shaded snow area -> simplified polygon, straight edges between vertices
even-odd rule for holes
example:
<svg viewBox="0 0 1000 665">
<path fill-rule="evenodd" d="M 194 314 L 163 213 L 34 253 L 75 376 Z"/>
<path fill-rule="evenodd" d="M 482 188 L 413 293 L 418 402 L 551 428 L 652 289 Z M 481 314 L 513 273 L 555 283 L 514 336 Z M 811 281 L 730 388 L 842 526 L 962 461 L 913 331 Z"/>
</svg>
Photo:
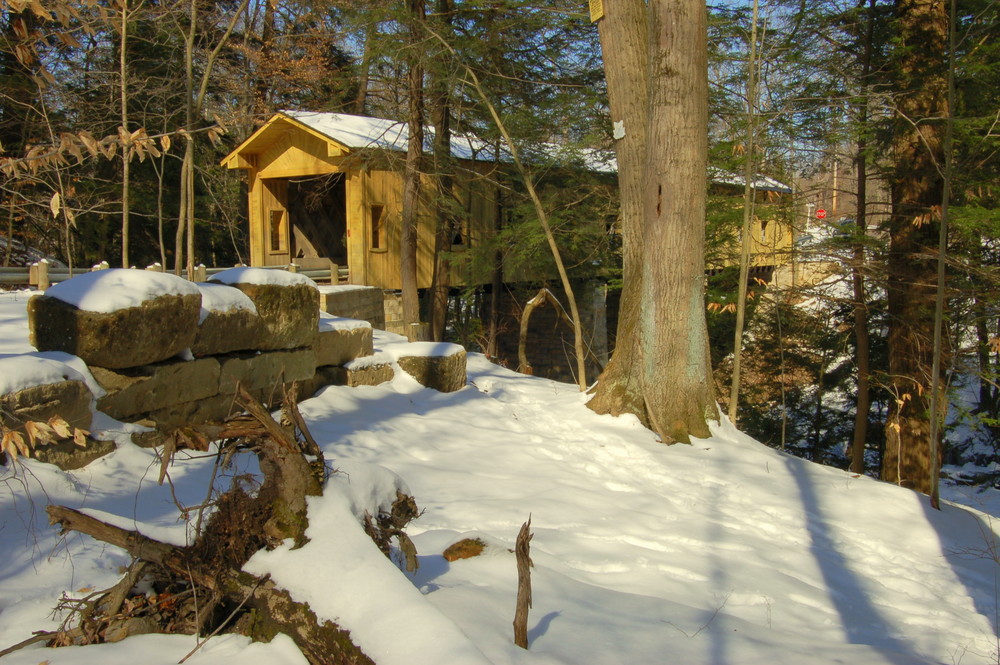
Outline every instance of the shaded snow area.
<svg viewBox="0 0 1000 665">
<path fill-rule="evenodd" d="M 632 417 L 595 416 L 573 386 L 512 373 L 470 353 L 468 387 L 449 395 L 424 388 L 404 375 L 378 387 L 329 387 L 300 405 L 314 435 L 337 470 L 321 497 L 310 499 L 308 545 L 258 553 L 246 567 L 267 574 L 324 617 L 338 620 L 379 665 L 633 665 L 974 664 L 997 663 L 997 575 L 995 522 L 987 513 L 949 503 L 935 512 L 919 494 L 778 453 L 721 424 L 694 445 L 663 446 Z M 113 584 L 129 558 L 119 550 L 75 533 L 62 537 L 45 522 L 46 503 L 65 503 L 170 542 L 183 542 L 189 531 L 175 502 L 195 506 L 204 500 L 214 460 L 203 453 L 180 454 L 170 469 L 171 488 L 156 486 L 157 453 L 131 445 L 119 424 L 118 450 L 78 471 L 66 472 L 30 460 L 4 471 L 0 490 L 0 649 L 58 624 L 51 611 L 63 592 L 78 597 Z M 59 649 L 31 646 L 1 660 L 4 665 L 123 665 L 176 663 L 196 645 L 189 636 L 133 636 L 118 644 Z M 408 488 L 425 512 L 407 528 L 419 552 L 420 570 L 409 575 L 383 556 L 359 529 L 358 515 L 391 501 L 397 488 Z M 285 636 L 265 645 L 225 635 L 212 639 L 186 663 L 302 664 L 306 661 Z M 519 528 L 532 515 L 533 599 L 526 652 L 513 645 L 511 628 L 517 583 L 513 546 Z M 447 563 L 440 554 L 446 547 L 467 536 L 489 543 L 483 556 Z M 12 300 L 0 305 L 0 338 L 20 339 Z M 218 485 L 258 469 L 250 456 L 237 458 Z"/>
</svg>

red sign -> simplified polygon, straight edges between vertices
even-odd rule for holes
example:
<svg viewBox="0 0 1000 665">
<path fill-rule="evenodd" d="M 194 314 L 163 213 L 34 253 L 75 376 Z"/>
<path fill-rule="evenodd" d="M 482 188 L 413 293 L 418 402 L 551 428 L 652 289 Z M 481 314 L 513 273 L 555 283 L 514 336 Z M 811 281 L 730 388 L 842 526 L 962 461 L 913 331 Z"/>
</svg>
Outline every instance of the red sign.
<svg viewBox="0 0 1000 665">
<path fill-rule="evenodd" d="M 825 219 L 827 214 L 825 209 L 821 208 L 820 208 L 816 210 L 816 218 L 819 219 Z"/>
</svg>

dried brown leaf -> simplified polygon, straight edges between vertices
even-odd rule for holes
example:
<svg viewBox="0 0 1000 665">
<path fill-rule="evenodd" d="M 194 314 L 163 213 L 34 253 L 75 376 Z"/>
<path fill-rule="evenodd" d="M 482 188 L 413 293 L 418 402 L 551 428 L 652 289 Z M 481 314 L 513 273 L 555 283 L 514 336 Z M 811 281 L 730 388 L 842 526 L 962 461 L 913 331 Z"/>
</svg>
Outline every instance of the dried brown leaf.
<svg viewBox="0 0 1000 665">
<path fill-rule="evenodd" d="M 72 437 L 72 427 L 68 424 L 66 420 L 57 415 L 50 418 L 47 423 L 60 438 L 67 439 Z"/>
<path fill-rule="evenodd" d="M 54 429 L 46 423 L 38 421 L 27 421 L 24 426 L 29 439 L 34 447 L 53 443 L 58 438 Z"/>
</svg>

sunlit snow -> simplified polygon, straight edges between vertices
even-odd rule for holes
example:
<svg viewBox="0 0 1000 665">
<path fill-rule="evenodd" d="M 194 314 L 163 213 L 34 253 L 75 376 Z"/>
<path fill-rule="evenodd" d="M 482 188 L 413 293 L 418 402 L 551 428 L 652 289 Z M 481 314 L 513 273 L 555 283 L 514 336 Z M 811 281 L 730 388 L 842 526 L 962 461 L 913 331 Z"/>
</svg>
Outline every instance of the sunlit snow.
<svg viewBox="0 0 1000 665">
<path fill-rule="evenodd" d="M 466 663 L 569 665 L 655 664 L 712 665 L 997 663 L 996 525 L 989 514 L 947 502 L 939 513 L 919 494 L 781 454 L 746 437 L 724 422 L 714 428 L 712 438 L 666 447 L 632 417 L 595 416 L 575 387 L 508 371 L 469 353 L 469 386 L 452 394 L 435 392 L 402 375 L 378 387 L 328 387 L 301 408 L 336 473 L 309 509 L 310 544 L 258 553 L 248 566 L 285 586 L 323 617 L 338 620 L 380 665 L 448 665 Z M 121 434 L 117 451 L 78 471 L 66 472 L 30 460 L 6 471 L 0 489 L 0 649 L 59 624 L 50 613 L 63 592 L 76 596 L 112 585 L 129 559 L 121 551 L 74 533 L 61 537 L 44 519 L 47 502 L 104 511 L 145 532 L 184 538 L 187 530 L 174 499 L 189 507 L 203 502 L 213 460 L 205 455 L 179 455 L 170 469 L 170 487 L 155 484 L 159 464 L 155 451 L 135 447 Z M 174 664 L 196 645 L 194 636 L 138 636 L 117 644 L 59 650 L 33 646 L 3 658 L 3 664 Z M 356 514 L 386 501 L 405 484 L 425 512 L 407 528 L 419 552 L 420 570 L 410 575 L 385 558 L 360 531 Z M 305 663 L 286 637 L 264 646 L 233 636 L 212 638 L 188 663 Z M 512 549 L 518 529 L 530 514 L 533 597 L 527 652 L 511 643 L 517 571 Z M 0 300 L 0 338 L 22 340 L 24 296 Z M 483 556 L 449 563 L 440 556 L 445 547 L 464 537 L 478 537 L 490 544 Z M 223 480 L 257 470 L 252 458 L 239 458 Z M 376 348 L 401 343 L 377 332 Z M 993 497 L 970 492 L 968 501 Z"/>
</svg>

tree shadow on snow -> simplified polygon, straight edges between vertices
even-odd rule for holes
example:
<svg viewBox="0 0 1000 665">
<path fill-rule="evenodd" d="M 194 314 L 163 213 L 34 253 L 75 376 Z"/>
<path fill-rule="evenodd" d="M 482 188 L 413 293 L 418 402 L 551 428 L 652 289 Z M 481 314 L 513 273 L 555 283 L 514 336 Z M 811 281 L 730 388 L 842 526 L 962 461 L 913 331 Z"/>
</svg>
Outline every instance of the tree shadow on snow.
<svg viewBox="0 0 1000 665">
<path fill-rule="evenodd" d="M 909 643 L 888 634 L 891 627 L 875 605 L 861 578 L 854 573 L 849 565 L 849 556 L 840 550 L 824 517 L 823 508 L 806 471 L 809 462 L 786 455 L 785 464 L 798 485 L 811 543 L 810 548 L 820 568 L 825 583 L 830 592 L 830 600 L 840 617 L 843 628 L 850 643 L 871 646 L 889 662 L 899 665 L 912 665 L 935 662 L 915 653 Z"/>
</svg>

